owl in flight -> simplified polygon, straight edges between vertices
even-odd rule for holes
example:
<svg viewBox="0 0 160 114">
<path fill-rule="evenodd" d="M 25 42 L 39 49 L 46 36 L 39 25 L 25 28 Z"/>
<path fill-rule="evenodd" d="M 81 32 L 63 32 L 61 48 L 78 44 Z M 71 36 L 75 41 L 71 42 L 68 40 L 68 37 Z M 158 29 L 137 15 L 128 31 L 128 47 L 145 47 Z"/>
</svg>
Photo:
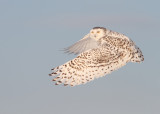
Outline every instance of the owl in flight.
<svg viewBox="0 0 160 114">
<path fill-rule="evenodd" d="M 64 64 L 52 69 L 52 73 L 48 75 L 50 76 L 54 76 L 53 81 L 57 82 L 55 83 L 56 85 L 63 84 L 66 86 L 68 85 L 73 86 L 77 85 L 84 84 L 97 78 L 104 76 L 121 67 L 125 65 L 126 63 L 131 62 L 138 62 L 144 61 L 144 58 L 140 49 L 136 46 L 134 42 L 126 36 L 120 33 L 109 30 L 103 27 L 95 27 L 89 31 L 91 32 L 85 36 L 80 40 L 74 44 L 64 50 L 68 53 L 78 54 L 78 56 L 72 60 L 69 61 Z"/>
</svg>

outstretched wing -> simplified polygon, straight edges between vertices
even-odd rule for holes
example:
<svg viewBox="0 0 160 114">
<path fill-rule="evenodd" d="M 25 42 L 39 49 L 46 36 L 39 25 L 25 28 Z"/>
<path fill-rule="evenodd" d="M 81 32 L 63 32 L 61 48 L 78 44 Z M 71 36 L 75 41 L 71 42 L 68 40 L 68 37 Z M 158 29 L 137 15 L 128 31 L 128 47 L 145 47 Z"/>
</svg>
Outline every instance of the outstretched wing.
<svg viewBox="0 0 160 114">
<path fill-rule="evenodd" d="M 63 83 L 65 85 L 69 85 L 73 86 L 87 83 L 88 82 L 97 78 L 104 76 L 126 64 L 129 60 L 128 56 L 130 55 L 126 52 L 120 51 L 116 50 L 118 51 L 113 50 L 107 46 L 100 46 L 100 47 L 95 49 L 91 49 L 82 53 L 74 59 L 64 64 L 53 69 L 51 70 L 54 71 L 50 74 L 48 75 L 53 76 L 55 76 L 53 80 L 54 81 L 56 81 L 56 85 L 62 84 Z"/>
<path fill-rule="evenodd" d="M 95 40 L 89 37 L 89 34 L 86 35 L 86 36 L 74 44 L 63 50 L 67 53 L 70 53 L 79 54 L 90 49 L 97 48 L 98 46 L 98 42 Z"/>
</svg>

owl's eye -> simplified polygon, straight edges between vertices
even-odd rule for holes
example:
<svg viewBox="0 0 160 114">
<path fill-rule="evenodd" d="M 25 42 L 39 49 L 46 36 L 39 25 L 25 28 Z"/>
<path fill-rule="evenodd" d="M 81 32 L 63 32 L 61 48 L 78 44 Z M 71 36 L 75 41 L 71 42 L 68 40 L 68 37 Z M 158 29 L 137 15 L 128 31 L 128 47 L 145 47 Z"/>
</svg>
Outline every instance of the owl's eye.
<svg viewBox="0 0 160 114">
<path fill-rule="evenodd" d="M 100 33 L 100 31 L 97 31 L 97 33 Z"/>
<path fill-rule="evenodd" d="M 90 33 L 95 33 L 93 31 Z"/>
</svg>

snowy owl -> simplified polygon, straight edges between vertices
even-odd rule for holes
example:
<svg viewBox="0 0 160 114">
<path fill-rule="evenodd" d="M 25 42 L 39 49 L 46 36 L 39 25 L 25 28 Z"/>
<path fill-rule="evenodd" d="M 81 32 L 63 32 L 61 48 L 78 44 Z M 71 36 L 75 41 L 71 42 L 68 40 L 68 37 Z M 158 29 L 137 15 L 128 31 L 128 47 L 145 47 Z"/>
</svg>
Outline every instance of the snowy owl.
<svg viewBox="0 0 160 114">
<path fill-rule="evenodd" d="M 134 42 L 126 36 L 120 33 L 109 30 L 103 27 L 95 27 L 89 31 L 91 32 L 85 36 L 80 40 L 71 46 L 64 50 L 68 53 L 78 54 L 78 56 L 72 60 L 69 61 L 64 64 L 52 69 L 53 72 L 49 75 L 54 77 L 53 81 L 57 82 L 55 83 L 56 85 L 63 84 L 66 86 L 68 85 L 73 86 L 77 85 L 84 84 L 97 78 L 104 76 L 121 67 L 125 65 L 126 63 L 131 62 L 138 62 L 144 61 L 144 58 L 140 49 L 136 46 Z"/>
</svg>

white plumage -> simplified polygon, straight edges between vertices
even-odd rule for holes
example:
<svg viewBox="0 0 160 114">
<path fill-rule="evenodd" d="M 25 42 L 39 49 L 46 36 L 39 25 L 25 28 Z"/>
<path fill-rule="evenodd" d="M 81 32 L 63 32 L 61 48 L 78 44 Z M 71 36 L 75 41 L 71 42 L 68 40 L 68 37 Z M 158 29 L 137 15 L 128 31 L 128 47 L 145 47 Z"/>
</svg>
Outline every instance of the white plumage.
<svg viewBox="0 0 160 114">
<path fill-rule="evenodd" d="M 65 52 L 70 53 L 79 54 L 77 57 L 70 61 L 69 61 L 64 64 L 52 69 L 53 73 L 49 74 L 51 76 L 55 76 L 53 80 L 54 81 L 56 81 L 56 85 L 62 84 L 62 82 L 65 86 L 68 85 L 74 86 L 77 85 L 84 84 L 96 78 L 102 77 L 123 66 L 128 62 L 140 62 L 144 60 L 144 58 L 141 51 L 134 43 L 134 42 L 124 35 L 107 29 L 102 27 L 94 27 L 90 32 L 90 33 L 76 43 L 69 47 L 65 49 Z"/>
</svg>

